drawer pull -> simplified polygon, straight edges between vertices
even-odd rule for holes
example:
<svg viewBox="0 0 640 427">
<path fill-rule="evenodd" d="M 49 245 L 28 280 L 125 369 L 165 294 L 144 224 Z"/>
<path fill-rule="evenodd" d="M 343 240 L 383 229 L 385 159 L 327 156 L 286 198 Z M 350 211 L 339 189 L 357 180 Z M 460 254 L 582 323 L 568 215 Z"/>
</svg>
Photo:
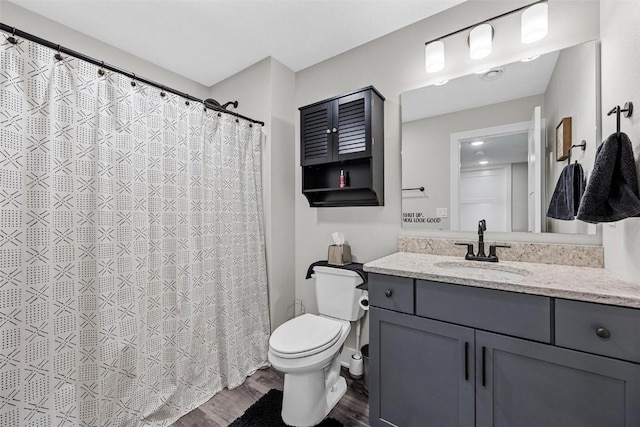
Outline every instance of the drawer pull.
<svg viewBox="0 0 640 427">
<path fill-rule="evenodd" d="M 468 381 L 469 379 L 469 343 L 465 342 L 464 350 L 465 352 L 464 358 L 465 370 L 464 374 L 465 376 L 465 380 Z"/>
<path fill-rule="evenodd" d="M 486 347 L 482 346 L 482 363 L 481 368 L 482 368 L 481 372 L 482 376 L 481 378 L 482 380 L 482 387 L 486 387 L 487 380 L 486 365 Z"/>
<path fill-rule="evenodd" d="M 603 327 L 598 327 L 596 330 L 596 334 L 601 338 L 609 338 L 610 336 L 611 335 L 609 330 Z"/>
<path fill-rule="evenodd" d="M 391 289 L 387 289 L 386 291 L 385 289 L 385 295 L 388 299 L 389 298 L 393 295 L 393 291 Z"/>
</svg>

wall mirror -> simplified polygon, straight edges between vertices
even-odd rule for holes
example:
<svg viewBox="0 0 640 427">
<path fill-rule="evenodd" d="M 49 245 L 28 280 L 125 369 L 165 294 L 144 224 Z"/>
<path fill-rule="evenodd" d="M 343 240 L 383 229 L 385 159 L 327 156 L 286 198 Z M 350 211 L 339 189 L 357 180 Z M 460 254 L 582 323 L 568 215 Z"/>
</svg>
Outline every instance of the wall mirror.
<svg viewBox="0 0 640 427">
<path fill-rule="evenodd" d="M 597 42 L 591 41 L 523 61 L 508 64 L 452 80 L 442 85 L 432 85 L 402 93 L 402 224 L 404 229 L 468 231 L 476 231 L 478 220 L 486 218 L 488 230 L 506 232 L 596 234 L 596 226 L 576 220 L 564 221 L 547 218 L 548 204 L 562 170 L 568 163 L 566 142 L 577 145 L 585 140 L 587 149 L 572 148 L 570 160 L 581 164 L 587 179 L 592 169 L 596 148 L 601 138 L 599 127 L 599 54 Z"/>
</svg>

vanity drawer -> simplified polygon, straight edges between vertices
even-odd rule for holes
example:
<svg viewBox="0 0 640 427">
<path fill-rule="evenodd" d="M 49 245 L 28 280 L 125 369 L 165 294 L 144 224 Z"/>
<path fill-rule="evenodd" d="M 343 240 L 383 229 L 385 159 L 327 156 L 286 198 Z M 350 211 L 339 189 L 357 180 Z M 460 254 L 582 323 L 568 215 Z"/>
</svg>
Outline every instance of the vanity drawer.
<svg viewBox="0 0 640 427">
<path fill-rule="evenodd" d="M 557 299 L 555 307 L 556 315 L 555 319 L 556 329 L 556 345 L 573 349 L 635 362 L 640 362 L 640 334 L 638 330 L 640 323 L 640 310 L 636 309 L 569 300 Z"/>
<path fill-rule="evenodd" d="M 430 281 L 416 280 L 416 315 L 467 326 L 488 331 L 496 332 L 546 343 L 551 343 L 551 303 L 550 298 L 541 296 L 532 295 Z"/>
<path fill-rule="evenodd" d="M 404 277 L 368 273 L 368 288 L 370 305 L 410 314 L 414 313 L 414 294 L 413 279 Z"/>
</svg>

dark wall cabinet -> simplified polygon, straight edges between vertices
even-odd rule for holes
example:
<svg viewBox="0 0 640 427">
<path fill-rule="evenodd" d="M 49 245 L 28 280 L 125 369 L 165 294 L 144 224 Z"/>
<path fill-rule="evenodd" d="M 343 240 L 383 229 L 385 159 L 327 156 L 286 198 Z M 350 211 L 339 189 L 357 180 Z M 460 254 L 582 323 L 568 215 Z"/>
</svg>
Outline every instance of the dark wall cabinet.
<svg viewBox="0 0 640 427">
<path fill-rule="evenodd" d="M 622 345 L 615 339 L 636 330 L 640 310 L 586 303 L 374 274 L 369 273 L 370 313 L 370 425 L 375 426 L 421 427 L 446 426 L 511 427 L 515 426 L 550 427 L 627 427 L 640 426 L 640 364 L 634 362 L 640 351 L 633 340 Z M 549 315 L 545 326 L 552 328 L 544 337 L 521 326 L 529 323 L 534 332 L 544 311 Z M 511 306 L 505 311 L 497 309 L 492 302 L 496 299 Z M 500 332 L 493 325 L 516 325 Z M 427 299 L 439 296 L 439 301 L 430 306 Z M 566 328 L 572 331 L 571 340 L 564 338 Z M 513 310 L 519 303 L 523 309 L 515 315 Z M 602 328 L 609 332 L 609 337 L 603 338 Z M 483 291 L 489 292 L 487 300 L 483 302 Z"/>
<path fill-rule="evenodd" d="M 343 206 L 379 206 L 384 204 L 384 97 L 371 86 L 351 93 L 319 102 L 300 108 L 302 191 L 309 201 L 311 206 L 320 207 Z M 342 171 L 345 176 L 345 185 L 340 187 L 340 175 Z"/>
</svg>

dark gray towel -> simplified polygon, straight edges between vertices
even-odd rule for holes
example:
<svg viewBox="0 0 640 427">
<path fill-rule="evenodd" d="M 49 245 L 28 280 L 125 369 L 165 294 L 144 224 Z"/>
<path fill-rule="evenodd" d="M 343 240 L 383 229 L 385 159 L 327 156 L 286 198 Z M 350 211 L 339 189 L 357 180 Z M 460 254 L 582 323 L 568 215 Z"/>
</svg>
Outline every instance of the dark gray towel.
<svg viewBox="0 0 640 427">
<path fill-rule="evenodd" d="M 592 223 L 617 221 L 629 217 L 640 216 L 640 194 L 638 186 L 638 178 L 631 141 L 626 134 L 620 133 L 619 139 L 615 132 L 605 140 L 598 148 L 595 159 L 594 167 L 579 208 L 577 218 L 583 221 Z"/>
<path fill-rule="evenodd" d="M 581 165 L 577 163 L 567 165 L 563 170 L 559 178 L 554 192 L 549 203 L 549 207 L 547 213 L 547 217 L 563 220 L 574 220 L 577 213 L 579 204 L 585 188 L 584 173 Z"/>
</svg>

